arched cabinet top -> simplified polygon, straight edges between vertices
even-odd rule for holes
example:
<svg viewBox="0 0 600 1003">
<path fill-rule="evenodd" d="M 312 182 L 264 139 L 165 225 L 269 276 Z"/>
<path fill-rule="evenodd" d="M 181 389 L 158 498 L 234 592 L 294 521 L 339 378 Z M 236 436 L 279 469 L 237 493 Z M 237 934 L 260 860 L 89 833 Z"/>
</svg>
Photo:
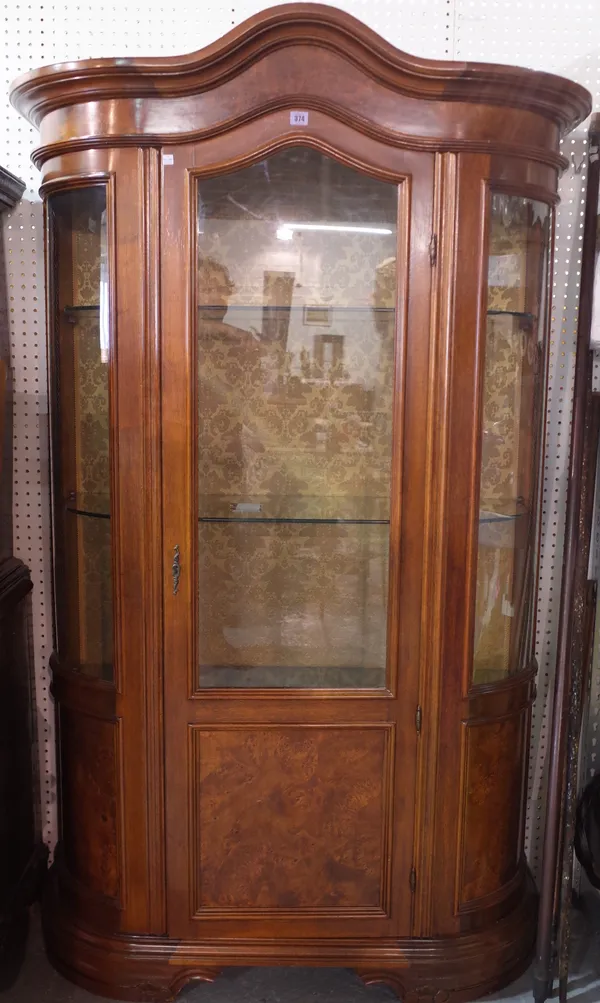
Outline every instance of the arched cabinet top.
<svg viewBox="0 0 600 1003">
<path fill-rule="evenodd" d="M 42 145 L 35 157 L 38 164 L 54 154 L 97 146 L 188 142 L 226 131 L 269 112 L 297 107 L 323 112 L 398 145 L 424 149 L 466 149 L 513 154 L 559 163 L 555 150 L 559 137 L 574 128 L 591 110 L 591 96 L 582 86 L 552 74 L 499 65 L 429 60 L 405 54 L 350 15 L 322 4 L 285 4 L 257 14 L 203 50 L 179 57 L 99 59 L 64 63 L 41 68 L 18 79 L 11 90 L 11 103 L 41 131 Z"/>
</svg>

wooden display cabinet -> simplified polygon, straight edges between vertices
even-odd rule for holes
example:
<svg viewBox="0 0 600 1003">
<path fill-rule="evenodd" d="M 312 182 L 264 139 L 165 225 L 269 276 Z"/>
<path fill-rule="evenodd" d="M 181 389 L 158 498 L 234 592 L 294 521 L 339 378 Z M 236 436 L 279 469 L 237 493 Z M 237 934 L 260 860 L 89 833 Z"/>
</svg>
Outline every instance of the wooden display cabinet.
<svg viewBox="0 0 600 1003">
<path fill-rule="evenodd" d="M 366 982 L 387 981 L 407 1003 L 459 1003 L 503 985 L 528 964 L 535 929 L 535 894 L 522 851 L 527 755 L 536 669 L 533 646 L 540 462 L 553 213 L 563 161 L 558 141 L 589 112 L 590 97 L 581 87 L 550 75 L 496 66 L 436 62 L 403 55 L 352 18 L 326 6 L 280 6 L 248 21 L 208 49 L 180 58 L 102 60 L 44 68 L 15 83 L 11 100 L 42 132 L 36 159 L 47 204 L 57 641 L 52 667 L 60 730 L 61 836 L 45 911 L 46 941 L 55 966 L 92 991 L 127 1000 L 169 999 L 190 979 L 212 979 L 223 966 L 255 963 L 352 966 Z"/>
</svg>

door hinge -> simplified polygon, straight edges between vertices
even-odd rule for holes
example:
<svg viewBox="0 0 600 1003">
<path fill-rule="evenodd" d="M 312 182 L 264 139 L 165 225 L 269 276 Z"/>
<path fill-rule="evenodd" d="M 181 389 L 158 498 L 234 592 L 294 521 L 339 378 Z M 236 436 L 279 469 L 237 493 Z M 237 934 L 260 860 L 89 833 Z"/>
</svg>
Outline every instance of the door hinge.
<svg viewBox="0 0 600 1003">
<path fill-rule="evenodd" d="M 411 893 L 414 894 L 416 890 L 416 870 L 413 865 L 410 872 L 409 883 Z"/>
<path fill-rule="evenodd" d="M 437 261 L 437 235 L 433 234 L 430 241 L 429 250 L 430 262 L 431 266 L 436 265 Z"/>
<path fill-rule="evenodd" d="M 421 735 L 422 725 L 422 709 L 420 705 L 416 708 L 415 722 L 417 734 Z"/>
</svg>

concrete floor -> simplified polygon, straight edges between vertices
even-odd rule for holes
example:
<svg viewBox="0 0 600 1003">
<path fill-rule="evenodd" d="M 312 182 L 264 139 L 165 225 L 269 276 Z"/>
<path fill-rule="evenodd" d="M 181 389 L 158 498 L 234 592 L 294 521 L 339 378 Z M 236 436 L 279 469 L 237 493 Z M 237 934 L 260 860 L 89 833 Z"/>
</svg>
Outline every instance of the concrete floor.
<svg viewBox="0 0 600 1003">
<path fill-rule="evenodd" d="M 214 982 L 184 989 L 178 998 L 183 1003 L 391 1003 L 396 997 L 384 986 L 365 987 L 352 972 L 344 969 L 312 969 L 296 968 L 250 969 L 228 969 Z M 36 915 L 33 919 L 26 960 L 16 985 L 0 995 L 0 1003 L 100 1003 L 100 998 L 72 985 L 54 971 L 45 956 L 38 919 Z M 600 1003 L 600 934 L 591 933 L 584 920 L 580 918 L 574 921 L 574 937 L 569 998 L 580 1003 Z M 531 1003 L 531 976 L 527 974 L 503 992 L 486 997 L 487 1003 Z"/>
</svg>

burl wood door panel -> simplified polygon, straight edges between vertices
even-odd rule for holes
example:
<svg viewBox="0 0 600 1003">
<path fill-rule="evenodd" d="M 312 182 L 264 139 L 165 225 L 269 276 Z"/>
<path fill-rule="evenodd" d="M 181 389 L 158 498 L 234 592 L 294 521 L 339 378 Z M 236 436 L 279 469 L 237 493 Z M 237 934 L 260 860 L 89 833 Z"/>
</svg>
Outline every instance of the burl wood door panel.
<svg viewBox="0 0 600 1003">
<path fill-rule="evenodd" d="M 517 875 L 521 857 L 521 810 L 525 768 L 525 739 L 528 732 L 528 710 L 519 713 L 500 721 L 466 725 L 466 756 L 464 776 L 464 821 L 459 891 L 459 908 L 461 912 L 484 907 L 500 897 Z"/>
<path fill-rule="evenodd" d="M 247 726 L 213 728 L 198 726 L 190 728 L 192 830 L 190 834 L 194 873 L 194 914 L 207 910 L 282 911 L 387 912 L 389 905 L 389 863 L 386 852 L 390 822 L 393 739 L 393 726 Z"/>
</svg>

